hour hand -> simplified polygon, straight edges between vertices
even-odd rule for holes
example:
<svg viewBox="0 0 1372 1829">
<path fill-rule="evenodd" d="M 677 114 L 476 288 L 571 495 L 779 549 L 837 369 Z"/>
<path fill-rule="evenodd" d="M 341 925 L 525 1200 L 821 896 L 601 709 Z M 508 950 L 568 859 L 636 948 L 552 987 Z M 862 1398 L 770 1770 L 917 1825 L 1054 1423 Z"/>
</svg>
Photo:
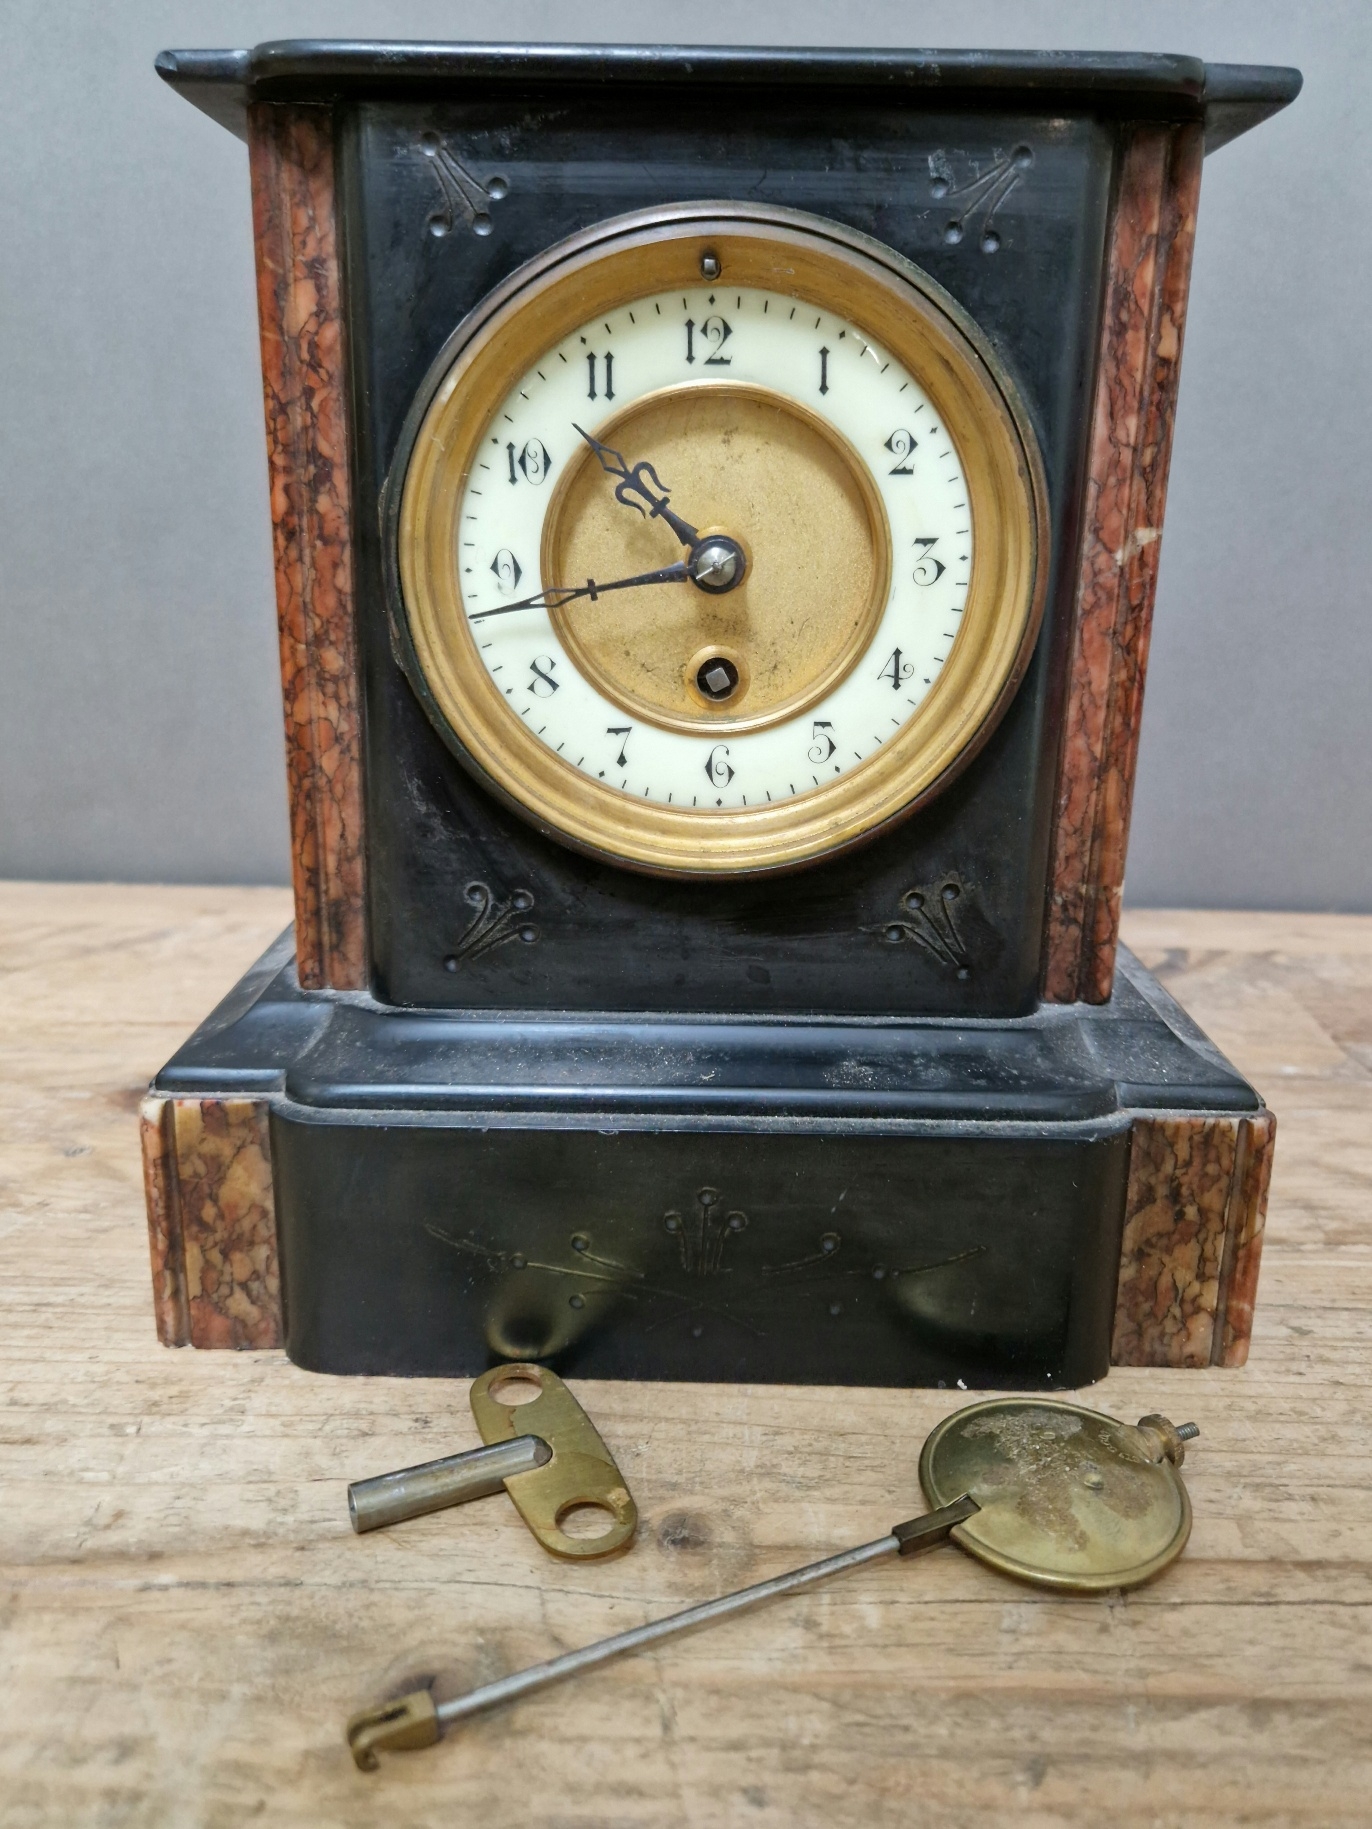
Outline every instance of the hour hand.
<svg viewBox="0 0 1372 1829">
<path fill-rule="evenodd" d="M 615 491 L 616 499 L 650 518 L 660 518 L 670 527 L 681 543 L 689 548 L 697 545 L 699 538 L 698 530 L 673 512 L 669 505 L 669 492 L 649 462 L 642 461 L 630 468 L 621 453 L 602 443 L 573 422 L 573 427 L 589 446 L 608 475 L 619 479 Z"/>
<path fill-rule="evenodd" d="M 694 576 L 688 561 L 680 561 L 670 566 L 604 583 L 589 579 L 583 587 L 555 586 L 515 602 L 470 614 L 467 620 L 474 623 L 496 616 L 532 608 L 557 609 L 578 599 L 589 597 L 593 602 L 603 593 L 659 583 L 684 582 Z"/>
</svg>

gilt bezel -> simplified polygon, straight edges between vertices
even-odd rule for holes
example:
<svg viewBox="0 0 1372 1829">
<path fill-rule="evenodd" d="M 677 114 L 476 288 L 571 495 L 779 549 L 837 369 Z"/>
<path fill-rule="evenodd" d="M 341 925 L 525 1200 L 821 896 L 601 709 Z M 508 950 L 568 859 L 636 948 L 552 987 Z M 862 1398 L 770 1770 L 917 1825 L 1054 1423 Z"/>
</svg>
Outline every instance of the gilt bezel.
<svg viewBox="0 0 1372 1829">
<path fill-rule="evenodd" d="M 601 223 L 549 249 L 494 291 L 458 328 L 433 366 L 406 424 L 382 504 L 401 658 L 439 732 L 461 761 L 534 824 L 578 849 L 630 868 L 687 879 L 791 870 L 867 841 L 930 800 L 965 767 L 995 728 L 1026 668 L 1042 618 L 1048 565 L 1046 489 L 1035 440 L 1014 388 L 966 314 L 927 276 L 875 241 L 801 212 L 709 202 L 633 214 Z M 508 705 L 478 657 L 451 559 L 451 528 L 475 452 L 513 377 L 594 314 L 668 288 L 698 284 L 700 254 L 707 248 L 723 262 L 732 282 L 805 298 L 864 328 L 919 379 L 955 440 L 966 476 L 975 545 L 962 626 L 940 674 L 921 706 L 882 749 L 835 781 L 790 801 L 741 809 L 686 809 L 633 798 L 585 775 L 542 744 Z"/>
</svg>

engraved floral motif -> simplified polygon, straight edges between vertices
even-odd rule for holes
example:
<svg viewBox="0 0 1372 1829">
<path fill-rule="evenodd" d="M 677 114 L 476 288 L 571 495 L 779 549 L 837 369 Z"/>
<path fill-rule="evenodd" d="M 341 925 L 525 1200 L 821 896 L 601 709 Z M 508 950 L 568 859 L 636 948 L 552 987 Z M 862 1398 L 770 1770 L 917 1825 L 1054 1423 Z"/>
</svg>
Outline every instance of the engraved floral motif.
<svg viewBox="0 0 1372 1829">
<path fill-rule="evenodd" d="M 965 980 L 971 976 L 971 957 L 958 921 L 959 906 L 969 894 L 959 877 L 951 873 L 936 884 L 910 888 L 899 898 L 897 918 L 863 930 L 891 945 L 914 944 L 931 955 L 937 962 L 954 972 L 958 979 Z"/>
<path fill-rule="evenodd" d="M 706 1277 L 719 1274 L 723 1267 L 724 1248 L 729 1238 L 743 1232 L 748 1225 L 747 1215 L 739 1210 L 727 1210 L 723 1196 L 715 1188 L 703 1187 L 696 1194 L 696 1212 L 688 1217 L 674 1209 L 664 1215 L 664 1227 L 677 1241 L 682 1269 L 691 1275 Z"/>
<path fill-rule="evenodd" d="M 450 234 L 459 218 L 478 236 L 490 235 L 493 227 L 489 206 L 508 195 L 508 181 L 499 175 L 481 181 L 446 147 L 438 133 L 429 130 L 420 136 L 420 150 L 428 161 L 443 198 L 442 206 L 428 217 L 429 234 L 440 237 Z"/>
<path fill-rule="evenodd" d="M 975 219 L 980 212 L 979 245 L 983 253 L 992 254 L 1000 248 L 1001 238 L 995 222 L 996 214 L 1034 161 L 1031 147 L 1020 143 L 1007 154 L 997 151 L 989 164 L 975 159 L 967 160 L 971 174 L 959 180 L 952 158 L 942 150 L 929 154 L 930 191 L 936 200 L 950 199 L 957 207 L 944 225 L 943 240 L 950 245 L 958 244 L 975 226 Z"/>
<path fill-rule="evenodd" d="M 477 911 L 456 944 L 444 960 L 445 968 L 453 972 L 463 963 L 472 961 L 515 939 L 528 945 L 537 941 L 540 930 L 526 919 L 535 906 L 533 894 L 525 889 L 517 889 L 501 901 L 486 884 L 474 881 L 466 887 L 465 900 Z"/>
</svg>

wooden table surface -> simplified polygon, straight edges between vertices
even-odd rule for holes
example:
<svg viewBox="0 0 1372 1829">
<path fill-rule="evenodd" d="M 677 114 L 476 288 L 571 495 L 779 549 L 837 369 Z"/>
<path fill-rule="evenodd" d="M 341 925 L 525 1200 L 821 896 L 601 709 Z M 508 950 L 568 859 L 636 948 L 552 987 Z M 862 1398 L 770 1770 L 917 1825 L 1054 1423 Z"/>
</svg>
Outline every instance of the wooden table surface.
<svg viewBox="0 0 1372 1829">
<path fill-rule="evenodd" d="M 1372 918 L 1145 912 L 1126 919 L 1127 938 L 1277 1109 L 1278 1145 L 1253 1351 L 1246 1371 L 1116 1371 L 1086 1399 L 1129 1420 L 1155 1409 L 1202 1426 L 1186 1469 L 1197 1521 L 1186 1556 L 1151 1588 L 1104 1600 L 1070 1600 L 1011 1585 L 951 1548 L 912 1566 L 882 1565 L 532 1698 L 362 1776 L 341 1735 L 349 1711 L 432 1676 L 442 1695 L 877 1534 L 919 1508 L 917 1447 L 954 1403 L 947 1392 L 602 1384 L 578 1387 L 627 1474 L 644 1520 L 636 1548 L 610 1564 L 560 1565 L 539 1550 L 503 1496 L 360 1539 L 348 1529 L 347 1481 L 476 1444 L 463 1383 L 317 1377 L 272 1354 L 168 1352 L 154 1341 L 135 1113 L 146 1080 L 289 917 L 281 890 L 0 885 L 0 1340 L 4 1385 L 0 1470 L 0 1823 L 7 1825 L 538 1825 L 752 1825 L 1369 1824 L 1372 1813 Z"/>
</svg>

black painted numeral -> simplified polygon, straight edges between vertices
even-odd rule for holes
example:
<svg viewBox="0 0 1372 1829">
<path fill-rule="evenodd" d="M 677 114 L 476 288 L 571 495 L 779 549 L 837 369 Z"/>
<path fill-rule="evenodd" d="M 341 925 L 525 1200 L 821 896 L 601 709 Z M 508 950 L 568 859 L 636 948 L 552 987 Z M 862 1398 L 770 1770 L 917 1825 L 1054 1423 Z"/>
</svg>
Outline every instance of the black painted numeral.
<svg viewBox="0 0 1372 1829">
<path fill-rule="evenodd" d="M 812 744 L 807 754 L 812 763 L 821 764 L 829 761 L 836 751 L 837 745 L 832 733 L 833 726 L 831 721 L 816 720 L 812 724 Z"/>
<path fill-rule="evenodd" d="M 894 476 L 911 476 L 913 472 L 908 461 L 917 448 L 917 442 L 912 433 L 905 429 L 897 428 L 884 443 L 884 448 L 895 457 L 896 463 L 887 474 Z"/>
<path fill-rule="evenodd" d="M 551 458 L 541 440 L 534 438 L 528 440 L 518 452 L 513 442 L 507 442 L 507 454 L 509 466 L 509 481 L 512 485 L 518 482 L 520 472 L 530 484 L 541 485 L 546 478 L 551 467 Z"/>
<path fill-rule="evenodd" d="M 612 353 L 607 353 L 603 359 L 603 396 L 606 401 L 612 401 L 615 397 L 613 385 L 613 368 L 614 358 Z M 588 368 L 588 398 L 594 401 L 597 397 L 597 364 L 599 359 L 595 353 L 588 352 L 587 358 Z"/>
<path fill-rule="evenodd" d="M 913 580 L 918 585 L 926 587 L 935 584 L 947 569 L 944 563 L 933 556 L 932 549 L 938 542 L 938 536 L 931 537 L 918 537 L 913 541 L 920 554 L 913 571 Z"/>
<path fill-rule="evenodd" d="M 624 727 L 607 727 L 606 734 L 620 736 L 622 740 L 616 762 L 621 769 L 627 767 L 627 743 L 632 731 L 632 726 Z"/>
<path fill-rule="evenodd" d="M 531 676 L 528 689 L 540 698 L 549 698 L 560 688 L 560 683 L 554 676 L 557 661 L 552 657 L 540 656 L 534 658 L 529 664 Z"/>
<path fill-rule="evenodd" d="M 711 751 L 704 765 L 707 779 L 714 788 L 726 788 L 735 776 L 735 771 L 728 761 L 730 750 L 728 744 L 717 744 Z"/>
<path fill-rule="evenodd" d="M 495 576 L 498 588 L 502 594 L 511 595 L 517 587 L 522 576 L 522 568 L 514 554 L 509 549 L 500 549 L 491 563 L 490 569 Z"/>
<path fill-rule="evenodd" d="M 694 346 L 694 339 L 695 325 L 693 320 L 688 318 L 684 326 L 686 334 L 686 349 L 685 360 L 688 365 L 693 365 L 695 361 Z"/>
<path fill-rule="evenodd" d="M 710 345 L 712 353 L 705 357 L 705 365 L 722 366 L 731 365 L 732 358 L 721 353 L 725 345 L 732 336 L 732 328 L 720 315 L 713 315 L 704 321 L 701 327 L 702 340 Z"/>
<path fill-rule="evenodd" d="M 827 365 L 830 352 L 825 346 L 819 350 L 820 366 L 820 377 L 819 390 L 820 395 L 826 395 L 829 390 L 827 371 Z"/>
<path fill-rule="evenodd" d="M 902 652 L 898 646 L 880 669 L 877 677 L 887 679 L 891 682 L 894 690 L 899 691 L 903 683 L 913 676 L 914 669 L 913 664 L 904 659 Z"/>
</svg>

